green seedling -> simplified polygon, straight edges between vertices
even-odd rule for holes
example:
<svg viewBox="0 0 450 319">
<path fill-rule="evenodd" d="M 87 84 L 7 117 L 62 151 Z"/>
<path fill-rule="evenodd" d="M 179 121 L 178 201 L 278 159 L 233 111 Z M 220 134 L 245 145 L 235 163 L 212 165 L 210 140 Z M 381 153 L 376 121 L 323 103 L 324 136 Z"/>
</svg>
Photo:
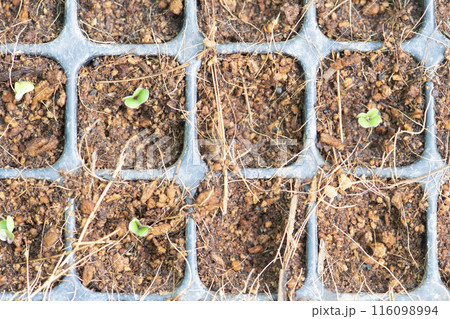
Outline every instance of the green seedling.
<svg viewBox="0 0 450 319">
<path fill-rule="evenodd" d="M 0 221 L 0 240 L 5 241 L 9 244 L 11 244 L 14 240 L 14 234 L 12 233 L 14 229 L 14 221 L 12 217 L 11 216 L 7 216 L 6 220 L 4 220 Z"/>
<path fill-rule="evenodd" d="M 138 219 L 136 218 L 134 218 L 129 224 L 129 230 L 136 235 L 140 237 L 144 237 L 147 236 L 148 233 L 151 228 L 150 226 L 142 225 Z"/>
<path fill-rule="evenodd" d="M 365 113 L 361 113 L 357 115 L 358 121 L 361 126 L 365 128 L 372 128 L 378 126 L 381 122 L 382 121 L 381 116 L 378 110 L 379 109 L 374 108 Z"/>
<path fill-rule="evenodd" d="M 136 89 L 132 96 L 128 96 L 122 99 L 127 107 L 133 109 L 138 108 L 139 106 L 147 101 L 149 97 L 149 91 L 146 89 L 139 88 L 137 89 Z"/>
<path fill-rule="evenodd" d="M 14 87 L 15 95 L 15 99 L 16 101 L 20 101 L 25 94 L 34 90 L 34 84 L 28 81 L 17 81 L 19 82 L 15 82 Z"/>
</svg>

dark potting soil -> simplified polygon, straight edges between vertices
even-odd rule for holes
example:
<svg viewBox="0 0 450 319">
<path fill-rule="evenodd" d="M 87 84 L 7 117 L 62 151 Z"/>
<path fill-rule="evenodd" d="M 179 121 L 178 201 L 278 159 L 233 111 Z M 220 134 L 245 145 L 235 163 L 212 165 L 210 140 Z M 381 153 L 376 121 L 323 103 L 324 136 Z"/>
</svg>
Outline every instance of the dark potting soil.
<svg viewBox="0 0 450 319">
<path fill-rule="evenodd" d="M 434 90 L 431 92 L 435 99 L 436 105 L 435 110 L 437 146 L 440 154 L 448 163 L 450 158 L 450 106 L 450 49 L 447 49 L 446 58 L 435 71 L 435 76 L 432 80 L 434 84 Z"/>
<path fill-rule="evenodd" d="M 302 112 L 305 83 L 302 69 L 294 58 L 278 55 L 251 55 L 233 54 L 226 56 L 213 56 L 205 60 L 201 68 L 198 87 L 197 118 L 200 151 L 204 159 L 214 171 L 221 171 L 224 165 L 233 169 L 237 167 L 260 168 L 287 166 L 294 163 L 302 148 Z"/>
<path fill-rule="evenodd" d="M 204 180 L 199 187 L 193 217 L 197 224 L 197 238 L 198 270 L 200 277 L 205 286 L 219 297 L 224 293 L 239 294 L 249 293 L 254 294 L 260 293 L 269 294 L 277 293 L 281 267 L 283 262 L 287 270 L 286 283 L 282 287 L 287 290 L 287 298 L 294 299 L 294 293 L 302 284 L 305 278 L 305 245 L 306 207 L 307 195 L 304 182 L 298 184 L 297 194 L 298 204 L 295 208 L 295 222 L 292 234 L 295 242 L 288 259 L 285 252 L 286 246 L 286 230 L 289 213 L 295 188 L 294 180 L 273 179 L 269 180 L 228 180 L 228 196 L 225 195 L 223 179 L 212 178 Z M 225 207 L 223 198 L 227 198 Z"/>
<path fill-rule="evenodd" d="M 368 167 L 406 166 L 418 161 L 424 149 L 424 117 L 425 107 L 423 90 L 426 79 L 424 69 L 408 54 L 395 48 L 391 43 L 387 42 L 387 47 L 371 53 L 352 52 L 348 51 L 333 54 L 322 61 L 318 74 L 317 91 L 318 99 L 316 103 L 318 141 L 317 145 L 323 158 L 330 163 L 339 163 L 351 167 L 355 165 Z M 358 122 L 357 115 L 374 108 L 378 109 L 383 122 L 375 128 L 364 128 Z"/>
<path fill-rule="evenodd" d="M 0 181 L 0 205 L 2 209 L 0 216 L 0 220 L 6 219 L 8 215 L 14 219 L 15 227 L 13 233 L 16 239 L 10 244 L 0 240 L 0 292 L 10 292 L 21 293 L 28 292 L 32 293 L 41 287 L 52 275 L 58 275 L 65 270 L 61 268 L 55 269 L 59 261 L 64 258 L 63 254 L 64 246 L 64 214 L 69 201 L 67 191 L 57 184 L 44 181 L 38 181 L 30 179 L 20 180 L 5 179 Z M 55 286 L 58 280 L 52 280 L 44 286 L 50 289 Z"/>
<path fill-rule="evenodd" d="M 402 1 L 392 0 L 316 0 L 317 17 L 319 26 L 323 33 L 330 38 L 340 40 L 382 41 L 393 36 L 399 42 L 412 38 L 420 30 L 424 9 L 421 0 Z"/>
<path fill-rule="evenodd" d="M 77 271 L 83 285 L 94 291 L 113 293 L 157 294 L 172 293 L 184 276 L 185 258 L 185 225 L 184 194 L 179 186 L 169 181 L 152 181 L 126 182 L 118 181 L 114 182 L 104 198 L 100 198 L 108 182 L 91 178 L 85 173 L 85 177 L 73 178 L 70 182 L 72 189 L 78 189 L 75 194 L 76 200 L 77 228 L 75 245 L 82 249 L 77 254 L 76 261 L 79 265 Z M 128 224 L 134 218 L 138 218 L 141 223 L 153 227 L 145 238 L 137 237 L 128 231 Z M 80 245 L 77 244 L 85 224 L 100 199 L 101 203 Z"/>
<path fill-rule="evenodd" d="M 424 275 L 424 267 L 426 251 L 426 212 L 428 205 L 424 193 L 419 184 L 381 179 L 372 180 L 360 179 L 345 175 L 342 171 L 322 179 L 319 185 L 319 202 L 317 211 L 319 247 L 318 272 L 325 286 L 332 291 L 350 293 L 404 293 L 418 287 Z"/>
<path fill-rule="evenodd" d="M 0 2 L 0 40 L 2 44 L 9 43 L 38 43 L 49 42 L 57 37 L 62 29 L 64 18 L 64 1 L 60 0 L 48 0 L 44 1 L 26 0 L 10 0 Z"/>
<path fill-rule="evenodd" d="M 446 0 L 435 0 L 436 23 L 440 31 L 448 38 L 450 38 L 450 1 Z"/>
<path fill-rule="evenodd" d="M 294 37 L 301 26 L 303 14 L 302 0 L 287 0 L 283 1 L 275 0 L 253 1 L 219 0 L 198 0 L 198 23 L 204 36 L 210 40 L 220 43 L 239 42 L 264 42 L 283 41 Z"/>
<path fill-rule="evenodd" d="M 180 32 L 183 22 L 183 0 L 125 0 L 105 1 L 79 0 L 79 24 L 86 37 L 92 41 L 106 43 L 159 43 L 166 42 L 172 39 Z"/>
<path fill-rule="evenodd" d="M 121 57 L 100 57 L 93 60 L 87 65 L 81 68 L 79 75 L 78 140 L 81 156 L 85 163 L 98 169 L 115 169 L 118 164 L 122 151 L 126 155 L 122 169 L 142 169 L 167 167 L 175 163 L 182 151 L 183 143 L 185 107 L 184 86 L 184 69 L 174 60 L 165 56 L 153 57 L 119 56 Z M 150 93 L 149 100 L 136 109 L 128 109 L 122 100 L 125 96 L 131 96 L 137 88 L 149 89 Z"/>
<path fill-rule="evenodd" d="M 47 167 L 56 163 L 63 151 L 64 131 L 64 108 L 66 100 L 65 86 L 66 77 L 60 65 L 50 59 L 41 57 L 3 55 L 1 58 L 2 62 L 0 66 L 0 90 L 2 94 L 0 104 L 0 168 L 40 168 Z M 14 84 L 18 81 L 31 81 L 35 87 L 33 91 L 25 94 L 20 101 L 15 101 Z"/>
<path fill-rule="evenodd" d="M 437 224 L 438 240 L 438 253 L 439 267 L 442 280 L 445 285 L 450 289 L 450 249 L 449 251 L 450 243 L 450 181 L 448 180 L 441 186 L 441 192 L 440 196 L 438 200 L 438 220 Z"/>
</svg>

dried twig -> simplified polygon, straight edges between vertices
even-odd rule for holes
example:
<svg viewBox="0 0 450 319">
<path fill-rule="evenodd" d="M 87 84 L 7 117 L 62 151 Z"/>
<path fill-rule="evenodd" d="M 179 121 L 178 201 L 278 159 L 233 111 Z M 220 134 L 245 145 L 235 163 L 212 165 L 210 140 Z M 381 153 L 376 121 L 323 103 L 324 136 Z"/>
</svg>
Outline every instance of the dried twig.
<svg viewBox="0 0 450 319">
<path fill-rule="evenodd" d="M 113 180 L 109 181 L 98 200 L 97 201 L 93 210 L 90 214 L 84 226 L 79 238 L 78 243 L 79 245 L 83 240 L 85 235 L 88 227 L 95 217 L 96 213 L 98 210 L 103 200 L 120 172 L 123 165 L 125 161 L 126 153 L 125 153 L 131 140 L 131 138 L 125 145 L 122 150 L 117 166 L 113 174 L 112 179 Z"/>
<path fill-rule="evenodd" d="M 337 87 L 338 101 L 339 119 L 339 126 L 340 136 L 342 143 L 344 143 L 344 139 L 342 121 L 342 107 L 341 103 L 340 84 L 340 72 L 341 71 L 337 70 Z"/>
<path fill-rule="evenodd" d="M 293 237 L 296 215 L 298 204 L 298 195 L 300 187 L 300 179 L 295 179 L 294 190 L 293 195 L 291 199 L 288 220 L 286 228 L 286 247 L 282 264 L 280 271 L 278 286 L 278 301 L 286 301 L 286 293 L 285 286 L 287 275 L 287 268 L 291 257 L 296 248 L 296 242 Z"/>
</svg>

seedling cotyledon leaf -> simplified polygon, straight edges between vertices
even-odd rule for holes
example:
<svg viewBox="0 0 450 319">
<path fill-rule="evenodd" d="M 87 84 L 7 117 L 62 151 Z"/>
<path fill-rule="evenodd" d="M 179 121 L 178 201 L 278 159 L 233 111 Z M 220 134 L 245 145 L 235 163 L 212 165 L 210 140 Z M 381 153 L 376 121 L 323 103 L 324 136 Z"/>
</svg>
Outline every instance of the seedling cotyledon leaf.
<svg viewBox="0 0 450 319">
<path fill-rule="evenodd" d="M 14 86 L 15 96 L 16 101 L 20 101 L 25 94 L 34 90 L 34 84 L 28 81 L 17 81 L 19 82 L 15 82 Z"/>
<path fill-rule="evenodd" d="M 149 91 L 146 89 L 139 88 L 137 89 L 136 89 L 132 96 L 128 96 L 122 99 L 127 107 L 133 109 L 138 108 L 139 106 L 147 101 L 149 97 Z"/>
<path fill-rule="evenodd" d="M 133 233 L 138 236 L 143 237 L 147 236 L 148 233 L 150 228 L 152 228 L 150 226 L 142 225 L 138 219 L 136 218 L 134 218 L 129 224 L 129 230 Z"/>
<path fill-rule="evenodd" d="M 379 109 L 374 108 L 365 113 L 361 113 L 357 115 L 358 121 L 361 126 L 365 128 L 372 128 L 378 126 L 381 122 L 382 121 L 381 116 L 378 110 Z"/>
<path fill-rule="evenodd" d="M 14 229 L 14 221 L 12 217 L 11 216 L 7 216 L 6 220 L 4 220 L 0 221 L 0 240 L 5 241 L 9 244 L 11 244 L 14 240 L 14 234 L 12 233 Z"/>
</svg>

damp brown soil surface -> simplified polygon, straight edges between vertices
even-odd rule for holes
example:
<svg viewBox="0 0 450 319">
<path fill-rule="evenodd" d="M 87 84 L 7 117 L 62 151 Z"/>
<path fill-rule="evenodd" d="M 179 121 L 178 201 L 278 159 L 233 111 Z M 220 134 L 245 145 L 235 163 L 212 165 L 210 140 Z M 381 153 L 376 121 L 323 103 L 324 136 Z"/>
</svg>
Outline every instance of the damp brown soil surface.
<svg viewBox="0 0 450 319">
<path fill-rule="evenodd" d="M 392 181 L 380 179 L 374 180 L 357 179 L 341 172 L 328 176 L 319 183 L 319 202 L 317 212 L 319 249 L 318 256 L 318 272 L 322 281 L 328 289 L 341 293 L 404 293 L 418 287 L 424 276 L 426 249 L 426 212 L 428 203 L 419 184 L 399 181 L 397 185 Z"/>
<path fill-rule="evenodd" d="M 442 280 L 445 285 L 450 289 L 450 253 L 449 249 L 450 245 L 450 182 L 448 179 L 442 186 L 440 195 L 438 201 L 438 219 L 437 226 L 438 252 L 439 268 Z"/>
<path fill-rule="evenodd" d="M 184 68 L 171 58 L 165 57 L 149 57 L 122 56 L 118 57 L 100 57 L 90 61 L 88 65 L 81 68 L 78 81 L 79 104 L 78 109 L 78 143 L 82 158 L 87 165 L 100 169 L 114 169 L 118 165 L 122 150 L 126 156 L 122 169 L 136 169 L 163 168 L 174 164 L 181 153 L 183 145 L 185 106 L 184 88 L 185 84 L 184 75 Z M 139 88 L 149 89 L 149 100 L 136 109 L 128 109 L 122 100 L 125 96 L 130 96 Z"/>
<path fill-rule="evenodd" d="M 31 293 L 41 287 L 52 275 L 58 262 L 62 257 L 64 246 L 64 216 L 65 210 L 68 205 L 68 198 L 67 191 L 55 183 L 33 180 L 18 180 L 6 179 L 0 181 L 0 205 L 2 209 L 0 216 L 0 220 L 6 219 L 8 215 L 14 219 L 15 227 L 13 233 L 16 239 L 10 244 L 0 240 L 0 292 L 6 292 L 23 293 L 28 291 Z M 56 285 L 57 281 L 45 287 L 50 289 Z M 54 274 L 60 274 L 64 269 L 58 268 Z"/>
<path fill-rule="evenodd" d="M 214 171 L 220 171 L 225 166 L 233 169 L 237 167 L 262 168 L 287 166 L 293 164 L 302 149 L 302 112 L 305 83 L 302 70 L 297 61 L 289 56 L 275 55 L 251 55 L 234 54 L 225 56 L 210 56 L 204 60 L 200 70 L 198 88 L 197 119 L 200 151 L 203 158 Z"/>
<path fill-rule="evenodd" d="M 421 0 L 404 1 L 390 0 L 383 1 L 373 0 L 316 0 L 317 16 L 319 27 L 326 36 L 333 39 L 354 41 L 358 40 L 363 41 L 382 41 L 387 38 L 392 36 L 400 42 L 413 37 L 420 29 L 424 11 Z"/>
<path fill-rule="evenodd" d="M 204 36 L 210 40 L 221 43 L 240 42 L 264 42 L 283 41 L 294 37 L 301 26 L 303 15 L 302 0 L 291 0 L 281 1 L 275 0 L 255 1 L 217 0 L 198 0 L 198 23 Z"/>
<path fill-rule="evenodd" d="M 2 1 L 0 5 L 0 43 L 42 43 L 49 42 L 57 37 L 62 29 L 64 18 L 64 1 L 60 0 L 34 1 L 35 0 L 11 0 L 7 1 Z"/>
<path fill-rule="evenodd" d="M 40 168 L 47 167 L 56 163 L 62 153 L 64 142 L 64 110 L 66 99 L 65 87 L 66 77 L 61 66 L 52 60 L 41 57 L 3 55 L 1 59 L 0 70 L 0 89 L 1 93 L 0 108 L 0 168 Z M 33 83 L 35 87 L 33 91 L 25 94 L 20 101 L 15 101 L 14 84 L 18 81 L 28 81 Z"/>
<path fill-rule="evenodd" d="M 440 154 L 447 162 L 449 162 L 450 156 L 450 103 L 450 49 L 447 48 L 445 60 L 435 69 L 435 76 L 432 80 L 434 84 L 434 90 L 431 92 L 435 99 L 436 104 L 435 108 L 436 126 L 437 147 Z"/>
<path fill-rule="evenodd" d="M 226 210 L 224 204 L 224 179 L 208 178 L 199 185 L 193 217 L 197 225 L 197 247 L 199 276 L 205 287 L 219 298 L 226 292 L 233 295 L 246 294 L 277 294 L 282 262 L 286 265 L 287 275 L 283 286 L 289 299 L 295 299 L 294 291 L 301 287 L 305 278 L 305 228 L 307 195 L 304 180 L 297 189 L 293 180 L 274 179 L 270 180 L 229 180 L 228 185 Z M 285 255 L 286 237 L 285 233 L 294 189 L 298 200 L 293 233 L 294 243 L 289 259 Z"/>
<path fill-rule="evenodd" d="M 435 9 L 436 17 L 436 24 L 437 24 L 440 31 L 448 38 L 450 38 L 450 2 L 447 0 L 435 0 L 435 5 L 436 11 Z"/>
<path fill-rule="evenodd" d="M 351 166 L 378 167 L 407 166 L 419 160 L 424 148 L 425 139 L 423 130 L 425 109 L 424 96 L 424 84 L 426 80 L 423 68 L 409 55 L 392 47 L 368 53 L 353 52 L 347 51 L 336 53 L 322 60 L 318 74 L 317 89 L 318 98 L 315 107 L 317 114 L 317 145 L 323 158 L 330 163 L 339 163 Z M 359 124 L 357 116 L 374 108 L 378 109 L 382 121 L 376 128 L 364 128 Z"/>
<path fill-rule="evenodd" d="M 79 24 L 86 37 L 92 41 L 104 43 L 159 43 L 166 42 L 174 38 L 180 31 L 183 24 L 183 0 L 127 0 L 105 1 L 79 0 Z"/>
<path fill-rule="evenodd" d="M 76 198 L 76 216 L 77 222 L 75 247 L 77 245 L 85 225 L 97 202 L 101 199 L 101 203 L 81 242 L 80 249 L 76 256 L 77 273 L 84 286 L 93 291 L 109 293 L 164 294 L 170 294 L 181 281 L 184 273 L 186 253 L 185 248 L 185 226 L 184 195 L 180 187 L 168 181 L 154 180 L 156 181 L 114 182 L 104 198 L 100 199 L 108 182 L 84 176 L 73 178 L 69 181 L 71 188 L 77 190 L 74 194 Z M 136 217 L 141 223 L 152 227 L 146 237 L 137 237 L 128 231 L 128 224 Z"/>
</svg>

